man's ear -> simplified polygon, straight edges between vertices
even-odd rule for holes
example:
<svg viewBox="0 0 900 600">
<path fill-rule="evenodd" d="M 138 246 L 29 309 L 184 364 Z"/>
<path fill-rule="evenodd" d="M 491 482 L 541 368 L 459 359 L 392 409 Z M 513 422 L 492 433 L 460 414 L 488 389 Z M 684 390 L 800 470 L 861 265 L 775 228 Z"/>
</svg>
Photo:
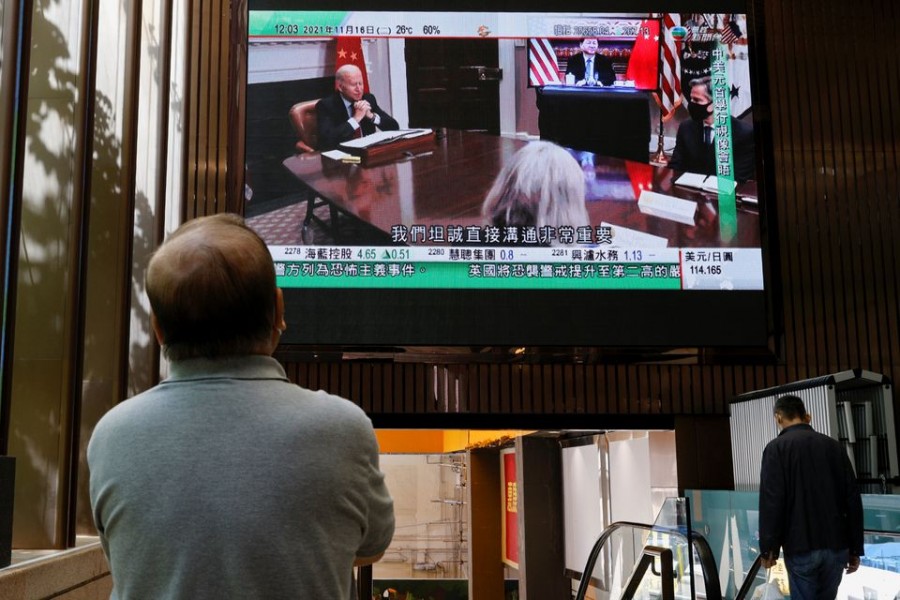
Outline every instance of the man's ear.
<svg viewBox="0 0 900 600">
<path fill-rule="evenodd" d="M 160 346 L 164 346 L 164 340 L 163 335 L 161 330 L 155 313 L 151 310 L 150 316 L 151 322 L 151 327 L 153 331 L 157 341 Z"/>
<path fill-rule="evenodd" d="M 285 320 L 285 308 L 283 296 L 283 292 L 281 288 L 276 288 L 275 320 L 275 325 L 278 330 L 283 333 L 287 328 Z"/>
<path fill-rule="evenodd" d="M 810 413 L 806 413 L 803 419 L 804 423 L 808 425 L 811 423 L 811 415 Z"/>
</svg>

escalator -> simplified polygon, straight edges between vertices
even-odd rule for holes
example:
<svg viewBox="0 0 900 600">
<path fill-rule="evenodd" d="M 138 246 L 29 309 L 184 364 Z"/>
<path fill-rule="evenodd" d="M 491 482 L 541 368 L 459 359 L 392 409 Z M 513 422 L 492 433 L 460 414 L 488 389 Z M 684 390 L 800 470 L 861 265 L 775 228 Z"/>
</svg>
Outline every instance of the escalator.
<svg viewBox="0 0 900 600">
<path fill-rule="evenodd" d="M 690 523 L 689 501 L 685 498 L 669 498 L 653 525 L 619 521 L 607 527 L 594 544 L 585 565 L 575 600 L 585 600 L 591 587 L 605 593 L 606 597 L 627 600 L 638 598 L 669 600 L 688 598 L 722 600 L 722 595 L 715 558 L 704 536 L 693 530 Z"/>
<path fill-rule="evenodd" d="M 666 600 L 689 598 L 716 600 L 723 599 L 716 562 L 706 539 L 699 533 L 680 528 L 674 529 L 663 526 L 618 521 L 603 531 L 592 549 L 583 573 L 591 573 L 589 577 L 582 576 L 575 600 L 585 600 L 590 586 L 607 593 L 609 598 L 628 600 L 640 598 Z M 621 532 L 655 534 L 662 545 L 647 544 L 641 547 L 630 567 L 630 573 L 621 585 L 616 585 L 615 580 L 608 584 L 598 574 L 604 569 L 599 565 L 604 553 L 609 552 L 615 536 Z M 758 556 L 752 564 L 740 588 L 734 596 L 733 600 L 743 600 L 761 597 L 756 590 L 767 583 L 766 571 L 761 569 L 761 562 Z M 684 560 L 688 555 L 680 549 L 692 548 L 693 561 Z M 683 564 L 679 564 L 679 558 L 683 559 Z"/>
<path fill-rule="evenodd" d="M 669 498 L 653 525 L 630 522 L 616 522 L 606 528 L 593 545 L 581 576 L 575 600 L 586 600 L 590 598 L 619 600 L 646 599 L 674 600 L 678 599 L 747 600 L 790 598 L 783 559 L 770 570 L 762 568 L 760 557 L 754 551 L 748 569 L 725 559 L 720 565 L 705 536 L 693 529 L 689 498 Z M 865 553 L 858 572 L 845 578 L 838 593 L 838 599 L 893 600 L 900 598 L 900 528 L 890 519 L 894 505 L 900 505 L 897 497 L 881 496 L 868 500 L 868 504 L 876 504 L 879 510 L 871 515 L 884 520 L 878 528 L 868 525 L 865 531 Z"/>
<path fill-rule="evenodd" d="M 625 600 L 640 599 L 662 600 L 695 599 L 720 600 L 724 598 L 717 561 L 706 538 L 692 528 L 689 498 L 670 498 L 665 502 L 654 525 L 618 521 L 605 529 L 593 546 L 586 562 L 575 598 L 581 600 L 593 597 Z M 761 586 L 766 584 L 769 573 L 762 568 L 758 555 L 746 573 L 738 591 L 731 588 L 730 599 L 739 600 L 758 598 Z M 595 595 L 588 596 L 591 587 Z"/>
</svg>

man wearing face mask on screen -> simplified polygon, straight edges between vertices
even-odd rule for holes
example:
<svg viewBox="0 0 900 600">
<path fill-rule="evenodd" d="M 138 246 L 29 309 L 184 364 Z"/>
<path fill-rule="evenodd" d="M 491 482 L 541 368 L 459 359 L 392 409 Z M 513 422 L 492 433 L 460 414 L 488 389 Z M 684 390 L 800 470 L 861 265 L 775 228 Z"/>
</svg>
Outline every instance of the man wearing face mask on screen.
<svg viewBox="0 0 900 600">
<path fill-rule="evenodd" d="M 687 107 L 691 118 L 681 123 L 678 129 L 674 151 L 668 165 L 671 169 L 708 175 L 716 175 L 716 140 L 711 83 L 710 77 L 691 80 Z M 739 182 L 755 179 L 755 156 L 752 126 L 730 116 L 732 139 L 731 143 L 734 174 L 734 179 Z"/>
</svg>

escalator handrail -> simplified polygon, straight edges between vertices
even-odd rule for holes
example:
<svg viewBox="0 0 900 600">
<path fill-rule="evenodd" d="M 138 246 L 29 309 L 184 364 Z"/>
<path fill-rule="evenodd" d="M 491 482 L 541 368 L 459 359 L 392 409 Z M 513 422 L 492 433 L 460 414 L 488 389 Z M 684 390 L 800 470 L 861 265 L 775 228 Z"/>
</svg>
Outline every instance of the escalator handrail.
<svg viewBox="0 0 900 600">
<path fill-rule="evenodd" d="M 600 535 L 591 550 L 583 572 L 575 599 L 584 600 L 596 561 L 603 546 L 614 532 L 623 528 L 643 529 L 644 530 L 671 533 L 687 540 L 687 536 L 682 529 L 665 527 L 626 521 L 618 521 L 608 526 Z M 721 591 L 718 576 L 718 569 L 708 543 L 703 535 L 691 530 L 691 537 L 703 568 L 703 576 L 708 600 L 722 600 Z M 693 563 L 693 556 L 689 558 Z"/>
<path fill-rule="evenodd" d="M 757 574 L 761 566 L 761 555 L 758 555 L 752 564 L 742 584 L 735 597 L 735 600 L 744 600 L 754 587 L 754 582 Z"/>
</svg>

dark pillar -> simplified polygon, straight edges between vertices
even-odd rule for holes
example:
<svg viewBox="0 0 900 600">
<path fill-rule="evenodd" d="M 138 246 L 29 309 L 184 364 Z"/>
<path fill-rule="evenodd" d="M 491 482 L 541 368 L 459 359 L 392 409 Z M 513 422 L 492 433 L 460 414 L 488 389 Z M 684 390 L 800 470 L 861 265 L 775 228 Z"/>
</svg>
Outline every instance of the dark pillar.
<svg viewBox="0 0 900 600">
<path fill-rule="evenodd" d="M 8 456 L 0 456 L 0 568 L 6 567 L 11 564 L 12 536 L 14 489 L 15 477 L 15 458 Z"/>
<path fill-rule="evenodd" d="M 357 568 L 356 580 L 357 596 L 358 600 L 371 600 L 373 593 L 373 565 L 365 565 Z"/>
<path fill-rule="evenodd" d="M 504 583 L 502 557 L 501 515 L 502 499 L 500 452 L 498 448 L 471 449 L 468 453 L 468 484 L 469 536 L 468 543 L 469 565 L 469 597 L 473 600 L 495 600 L 504 597 Z"/>
<path fill-rule="evenodd" d="M 521 600 L 569 600 L 571 596 L 571 581 L 565 576 L 561 457 L 561 450 L 557 439 L 532 436 L 525 436 L 516 439 L 516 466 L 518 482 L 519 568 L 519 596 Z"/>
<path fill-rule="evenodd" d="M 729 416 L 682 416 L 675 419 L 677 473 L 679 494 L 683 494 L 685 489 L 707 489 L 734 490 L 734 483 Z"/>
</svg>

